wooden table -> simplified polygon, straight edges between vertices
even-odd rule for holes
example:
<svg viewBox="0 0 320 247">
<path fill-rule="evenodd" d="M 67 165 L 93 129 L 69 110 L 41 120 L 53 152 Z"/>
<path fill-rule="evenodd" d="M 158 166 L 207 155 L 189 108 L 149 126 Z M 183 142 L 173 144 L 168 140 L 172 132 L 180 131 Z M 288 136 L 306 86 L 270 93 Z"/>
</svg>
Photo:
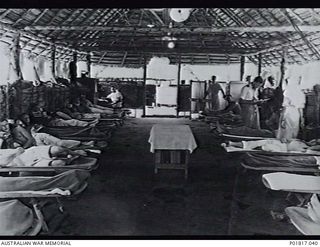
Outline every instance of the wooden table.
<svg viewBox="0 0 320 247">
<path fill-rule="evenodd" d="M 190 128 L 188 125 L 177 125 L 157 124 L 152 127 L 150 133 L 149 142 L 151 145 L 150 151 L 154 153 L 154 160 L 155 166 L 154 170 L 157 175 L 159 169 L 180 169 L 184 170 L 185 174 L 185 180 L 188 176 L 188 166 L 190 158 L 190 155 L 197 146 L 194 137 Z"/>
</svg>

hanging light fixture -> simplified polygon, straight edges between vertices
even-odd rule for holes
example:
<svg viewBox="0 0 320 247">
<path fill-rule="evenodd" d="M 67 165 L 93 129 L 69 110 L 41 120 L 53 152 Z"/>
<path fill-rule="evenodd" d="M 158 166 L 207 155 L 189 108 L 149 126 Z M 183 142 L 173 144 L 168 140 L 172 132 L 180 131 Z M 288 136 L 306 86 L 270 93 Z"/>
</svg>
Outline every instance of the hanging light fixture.
<svg viewBox="0 0 320 247">
<path fill-rule="evenodd" d="M 182 22 L 186 21 L 189 17 L 191 13 L 192 9 L 190 8 L 173 8 L 169 10 L 169 15 L 172 20 L 179 23 Z"/>
<path fill-rule="evenodd" d="M 175 47 L 175 43 L 173 41 L 169 41 L 171 42 L 168 42 L 168 48 L 173 49 Z"/>
</svg>

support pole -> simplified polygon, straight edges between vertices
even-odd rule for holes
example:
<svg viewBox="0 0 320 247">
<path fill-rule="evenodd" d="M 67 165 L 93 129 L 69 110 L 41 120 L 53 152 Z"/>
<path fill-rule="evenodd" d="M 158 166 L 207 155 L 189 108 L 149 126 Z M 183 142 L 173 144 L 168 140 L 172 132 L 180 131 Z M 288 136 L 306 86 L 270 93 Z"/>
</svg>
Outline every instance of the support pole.
<svg viewBox="0 0 320 247">
<path fill-rule="evenodd" d="M 179 117 L 179 103 L 180 105 L 179 98 L 179 90 L 180 86 L 181 74 L 181 56 L 179 53 L 178 62 L 178 68 L 177 83 L 177 108 L 176 117 Z"/>
<path fill-rule="evenodd" d="M 285 76 L 285 69 L 286 61 L 287 51 L 288 50 L 284 49 L 282 54 L 282 58 L 280 66 L 280 83 L 281 87 L 282 87 Z"/>
<path fill-rule="evenodd" d="M 241 56 L 240 61 L 240 81 L 243 81 L 243 79 L 245 71 L 245 56 Z"/>
<path fill-rule="evenodd" d="M 71 84 L 75 84 L 76 83 L 77 73 L 77 53 L 75 50 L 73 53 L 73 61 L 70 62 L 69 67 L 70 78 Z"/>
<path fill-rule="evenodd" d="M 20 62 L 20 33 L 17 33 L 13 39 L 12 49 L 13 63 L 13 69 L 18 77 L 19 79 L 23 80 L 23 76 L 21 71 Z"/>
<path fill-rule="evenodd" d="M 91 55 L 89 51 L 86 56 L 87 70 L 89 79 L 91 76 Z"/>
<path fill-rule="evenodd" d="M 56 54 L 56 46 L 53 44 L 51 48 L 51 66 L 52 74 L 55 79 L 56 75 L 56 70 L 55 66 L 56 66 L 55 62 Z"/>
<path fill-rule="evenodd" d="M 144 57 L 143 62 L 144 63 L 143 66 L 143 93 L 144 91 L 143 96 L 143 117 L 145 117 L 146 113 L 146 108 L 145 110 L 146 106 L 146 84 L 147 68 L 147 64 L 146 57 Z"/>
<path fill-rule="evenodd" d="M 258 76 L 260 76 L 262 71 L 262 55 L 260 52 L 258 55 Z"/>
</svg>

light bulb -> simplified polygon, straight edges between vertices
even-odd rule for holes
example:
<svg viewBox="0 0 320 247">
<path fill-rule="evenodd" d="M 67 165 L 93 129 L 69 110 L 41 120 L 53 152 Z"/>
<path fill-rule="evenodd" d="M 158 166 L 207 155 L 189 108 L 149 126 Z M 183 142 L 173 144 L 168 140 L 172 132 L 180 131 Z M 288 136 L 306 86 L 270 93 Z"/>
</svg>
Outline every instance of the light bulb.
<svg viewBox="0 0 320 247">
<path fill-rule="evenodd" d="M 168 43 L 168 48 L 173 49 L 175 47 L 175 43 L 171 41 Z"/>
</svg>

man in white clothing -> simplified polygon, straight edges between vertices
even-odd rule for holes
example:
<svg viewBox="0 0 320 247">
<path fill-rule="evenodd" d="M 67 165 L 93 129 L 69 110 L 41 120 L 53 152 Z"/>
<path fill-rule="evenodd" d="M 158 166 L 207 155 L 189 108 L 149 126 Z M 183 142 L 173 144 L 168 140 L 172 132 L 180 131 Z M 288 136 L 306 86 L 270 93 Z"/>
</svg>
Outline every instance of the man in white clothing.
<svg viewBox="0 0 320 247">
<path fill-rule="evenodd" d="M 107 97 L 107 99 L 110 99 L 112 103 L 111 104 L 112 107 L 117 108 L 121 108 L 122 106 L 123 97 L 121 93 L 122 92 L 118 92 L 120 91 L 114 87 L 111 87 L 111 92 Z"/>
</svg>

